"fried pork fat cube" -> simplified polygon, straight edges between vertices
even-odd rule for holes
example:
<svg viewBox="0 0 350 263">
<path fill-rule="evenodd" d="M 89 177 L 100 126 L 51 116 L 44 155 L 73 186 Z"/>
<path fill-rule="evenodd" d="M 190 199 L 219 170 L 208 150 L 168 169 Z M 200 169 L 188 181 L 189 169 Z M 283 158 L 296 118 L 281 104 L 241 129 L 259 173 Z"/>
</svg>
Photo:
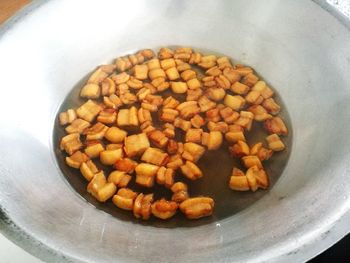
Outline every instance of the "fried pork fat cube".
<svg viewBox="0 0 350 263">
<path fill-rule="evenodd" d="M 117 125 L 120 127 L 138 127 L 139 123 L 138 117 L 137 115 L 137 111 L 136 107 L 133 106 L 129 109 L 120 109 L 117 116 Z"/>
<path fill-rule="evenodd" d="M 154 182 L 159 166 L 154 165 L 145 163 L 140 163 L 142 164 L 138 164 L 135 169 L 136 175 L 136 183 L 142 186 L 147 187 L 152 187 L 154 184 Z"/>
<path fill-rule="evenodd" d="M 168 154 L 157 148 L 153 148 L 151 147 L 147 149 L 146 149 L 141 158 L 142 161 L 159 166 L 162 166 L 166 164 L 169 158 Z"/>
<path fill-rule="evenodd" d="M 174 201 L 178 203 L 182 203 L 184 201 L 189 198 L 188 187 L 185 183 L 181 182 L 176 182 L 171 186 L 171 190 L 173 193 L 172 197 L 172 201 Z"/>
<path fill-rule="evenodd" d="M 219 131 L 211 131 L 208 133 L 203 133 L 202 135 L 202 139 L 201 143 L 206 146 L 207 146 L 208 150 L 215 150 L 219 149 L 222 144 L 223 140 L 223 136 L 221 132 Z"/>
<path fill-rule="evenodd" d="M 60 148 L 61 150 L 65 150 L 69 155 L 71 155 L 75 152 L 83 147 L 83 145 L 80 140 L 80 134 L 78 133 L 73 133 L 68 135 L 67 135 L 62 138 L 60 144 Z"/>
<path fill-rule="evenodd" d="M 87 181 L 91 181 L 95 174 L 99 171 L 97 167 L 93 162 L 92 160 L 89 160 L 81 164 L 80 169 L 81 174 L 82 174 Z"/>
<path fill-rule="evenodd" d="M 269 149 L 273 150 L 274 151 L 281 151 L 285 149 L 285 146 L 277 134 L 273 134 L 266 137 L 266 140 L 268 144 Z"/>
<path fill-rule="evenodd" d="M 162 219 L 168 219 L 175 215 L 175 212 L 176 214 L 178 208 L 178 204 L 176 202 L 172 201 L 168 201 L 164 199 L 162 199 L 154 202 L 151 207 L 152 207 L 152 214 L 156 217 Z"/>
<path fill-rule="evenodd" d="M 113 183 L 116 187 L 125 188 L 129 183 L 132 177 L 128 174 L 124 172 L 120 171 L 114 171 L 110 173 L 107 180 L 108 180 L 109 183 Z"/>
<path fill-rule="evenodd" d="M 94 175 L 94 176 L 90 182 L 87 187 L 87 191 L 99 201 L 101 202 L 105 202 L 106 201 L 114 195 L 116 191 L 116 186 L 112 183 L 108 183 L 103 172 L 104 171 L 102 171 L 98 173 Z"/>
<path fill-rule="evenodd" d="M 88 161 L 89 159 L 89 157 L 85 154 L 79 151 L 74 152 L 72 155 L 65 158 L 67 165 L 68 165 L 73 168 L 79 169 L 82 164 L 83 163 Z"/>
<path fill-rule="evenodd" d="M 192 198 L 189 198 L 181 203 L 179 207 L 182 213 L 184 213 L 187 218 L 190 219 L 197 219 L 203 217 L 210 216 L 213 212 L 214 205 L 214 201 L 212 198 L 206 197 L 196 197 Z"/>
<path fill-rule="evenodd" d="M 185 165 L 183 165 L 180 167 L 182 172 L 187 178 L 191 180 L 195 180 L 203 176 L 203 174 L 199 168 L 199 167 L 194 164 L 194 163 L 190 161 L 186 161 Z"/>
<path fill-rule="evenodd" d="M 156 175 L 156 182 L 161 185 L 165 185 L 165 187 L 169 188 L 174 184 L 174 180 L 175 172 L 173 169 L 162 166 L 162 167 L 159 168 Z"/>
<path fill-rule="evenodd" d="M 245 175 L 241 170 L 237 168 L 233 168 L 229 183 L 229 187 L 233 190 L 240 191 L 246 191 L 250 190 L 254 192 L 259 188 L 265 189 L 268 187 L 269 183 L 268 178 L 266 172 L 262 169 L 261 169 L 256 166 L 251 166 L 247 171 Z"/>
<path fill-rule="evenodd" d="M 61 112 L 59 115 L 59 121 L 62 126 L 67 124 L 71 124 L 77 117 L 76 113 L 74 109 L 69 109 L 65 112 Z"/>
<path fill-rule="evenodd" d="M 127 136 L 124 141 L 124 150 L 127 156 L 130 157 L 134 157 L 134 156 L 143 154 L 143 153 L 146 149 L 150 147 L 150 144 L 147 135 L 144 133 L 139 133 L 141 134 L 130 135 L 132 136 Z"/>
<path fill-rule="evenodd" d="M 113 196 L 112 200 L 115 205 L 120 208 L 124 210 L 132 210 L 134 205 L 134 201 L 137 196 L 137 193 L 127 188 L 122 188 L 118 190 L 117 194 Z"/>
<path fill-rule="evenodd" d="M 153 200 L 153 194 L 148 194 L 146 195 L 142 193 L 141 193 L 135 198 L 133 208 L 133 213 L 136 218 L 140 218 L 144 220 L 148 220 L 150 218 L 151 212 L 152 211 L 151 207 Z"/>
<path fill-rule="evenodd" d="M 78 108 L 77 108 L 76 112 L 78 117 L 87 121 L 91 123 L 99 113 L 102 109 L 102 107 L 91 100 L 89 100 L 86 102 Z"/>
</svg>

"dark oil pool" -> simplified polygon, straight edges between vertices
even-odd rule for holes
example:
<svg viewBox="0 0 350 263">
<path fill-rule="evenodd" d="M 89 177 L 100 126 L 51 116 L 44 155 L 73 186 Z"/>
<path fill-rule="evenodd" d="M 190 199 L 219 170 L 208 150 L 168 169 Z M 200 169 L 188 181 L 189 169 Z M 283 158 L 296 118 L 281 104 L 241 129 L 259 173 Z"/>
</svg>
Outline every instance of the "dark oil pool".
<svg viewBox="0 0 350 263">
<path fill-rule="evenodd" d="M 239 160 L 230 156 L 228 152 L 228 144 L 224 143 L 222 147 L 216 151 L 207 151 L 197 163 L 203 173 L 203 177 L 195 181 L 191 181 L 184 177 L 178 169 L 175 177 L 175 181 L 182 181 L 188 184 L 190 196 L 197 196 L 202 195 L 211 197 L 215 200 L 214 214 L 210 217 L 202 218 L 198 220 L 188 220 L 180 211 L 171 219 L 165 221 L 154 217 L 147 221 L 136 219 L 131 212 L 120 209 L 113 204 L 111 199 L 104 203 L 100 203 L 89 194 L 86 189 L 88 183 L 80 173 L 79 169 L 74 169 L 66 165 L 65 160 L 66 154 L 59 149 L 59 144 L 60 140 L 65 134 L 64 127 L 60 126 L 57 117 L 53 129 L 53 143 L 56 159 L 64 177 L 74 190 L 95 207 L 108 213 L 120 220 L 127 221 L 132 221 L 136 223 L 158 227 L 174 228 L 175 227 L 193 227 L 214 222 L 229 217 L 250 206 L 266 194 L 271 189 L 282 174 L 290 155 L 292 142 L 292 130 L 290 117 L 282 100 L 278 94 L 278 87 L 271 87 L 275 92 L 274 100 L 282 107 L 280 115 L 284 120 L 289 130 L 289 136 L 282 138 L 287 148 L 282 152 L 276 153 L 267 161 L 263 163 L 265 169 L 269 177 L 270 185 L 267 190 L 259 190 L 254 193 L 250 191 L 244 192 L 231 191 L 228 185 L 229 178 L 233 167 L 243 168 Z M 88 74 L 75 85 L 62 103 L 58 111 L 59 112 L 65 111 L 70 108 L 77 108 L 87 100 L 79 98 L 80 89 L 84 85 L 90 74 Z M 127 187 L 139 192 L 148 193 L 154 193 L 155 200 L 163 197 L 170 199 L 172 194 L 170 190 L 156 184 L 152 189 L 145 188 L 135 184 L 135 175 Z M 260 141 L 264 141 L 267 134 L 262 128 L 262 124 L 255 121 L 250 132 L 246 132 L 247 143 L 250 145 Z M 93 160 L 98 167 L 104 171 L 107 177 L 113 168 L 102 165 L 98 158 Z M 184 95 L 178 96 L 169 91 L 159 93 L 165 97 L 171 95 L 180 99 L 184 100 Z M 205 50 L 199 50 L 204 54 L 224 55 L 216 52 L 212 52 Z M 178 129 L 175 129 L 179 140 L 183 137 L 184 133 Z M 157 119 L 156 114 L 153 114 L 153 121 Z M 263 80 L 263 76 L 258 76 Z"/>
</svg>

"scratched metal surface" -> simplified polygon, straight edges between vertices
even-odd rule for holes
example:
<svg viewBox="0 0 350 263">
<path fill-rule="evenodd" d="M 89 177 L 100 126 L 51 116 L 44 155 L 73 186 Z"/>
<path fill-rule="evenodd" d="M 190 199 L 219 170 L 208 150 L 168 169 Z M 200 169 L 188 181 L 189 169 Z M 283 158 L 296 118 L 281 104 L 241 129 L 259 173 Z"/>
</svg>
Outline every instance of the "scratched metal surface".
<svg viewBox="0 0 350 263">
<path fill-rule="evenodd" d="M 349 232 L 350 182 L 349 151 L 350 113 L 350 79 L 348 75 L 350 68 L 350 34 L 348 29 L 329 13 L 311 1 L 246 1 L 159 1 L 115 2 L 117 1 L 53 1 L 43 4 L 3 30 L 0 40 L 0 70 L 2 78 L 0 112 L 0 203 L 1 209 L 0 224 L 2 232 L 21 246 L 42 259 L 52 262 L 155 262 L 214 262 L 242 261 L 246 262 L 279 261 L 294 262 L 308 259 L 325 249 Z M 67 182 L 57 165 L 52 140 L 54 123 L 57 110 L 70 90 L 96 65 L 106 62 L 116 55 L 143 47 L 153 47 L 175 44 L 193 46 L 221 52 L 252 66 L 277 90 L 287 106 L 293 129 L 293 143 L 290 158 L 280 178 L 266 195 L 238 213 L 195 227 L 168 228 L 137 224 L 116 218 L 87 203 Z"/>
</svg>

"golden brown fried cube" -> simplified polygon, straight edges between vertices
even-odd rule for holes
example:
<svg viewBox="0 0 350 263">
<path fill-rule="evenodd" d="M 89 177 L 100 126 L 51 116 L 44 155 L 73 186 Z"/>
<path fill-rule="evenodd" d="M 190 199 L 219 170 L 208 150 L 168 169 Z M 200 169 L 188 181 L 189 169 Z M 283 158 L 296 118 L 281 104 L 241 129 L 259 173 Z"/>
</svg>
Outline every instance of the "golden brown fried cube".
<svg viewBox="0 0 350 263">
<path fill-rule="evenodd" d="M 246 110 L 254 114 L 254 120 L 259 121 L 264 121 L 272 118 L 272 115 L 268 114 L 268 113 L 265 108 L 260 105 L 253 105 Z"/>
<path fill-rule="evenodd" d="M 176 170 L 181 166 L 183 165 L 183 161 L 181 156 L 180 154 L 177 154 L 170 156 L 169 160 L 166 166 L 168 167 L 166 168 L 172 168 L 170 169 Z"/>
<path fill-rule="evenodd" d="M 87 181 L 91 181 L 95 174 L 99 171 L 95 164 L 94 164 L 92 160 L 89 160 L 81 164 L 80 169 L 81 174 L 82 174 Z"/>
<path fill-rule="evenodd" d="M 137 218 L 142 218 L 143 220 L 147 220 L 150 218 L 151 212 L 151 207 L 153 200 L 153 194 L 149 194 L 145 195 L 142 193 L 140 193 L 136 198 L 134 202 L 133 211 L 134 216 Z"/>
<path fill-rule="evenodd" d="M 136 175 L 136 180 L 135 182 L 140 185 L 146 187 L 152 187 L 154 184 L 154 180 L 156 175 L 159 168 L 160 167 L 152 164 L 142 163 L 141 163 L 137 165 L 135 169 Z"/>
<path fill-rule="evenodd" d="M 91 125 L 90 123 L 82 119 L 78 118 L 79 119 L 76 119 L 69 125 L 65 128 L 65 131 L 70 134 L 74 133 L 78 133 L 80 134 L 87 128 Z"/>
<path fill-rule="evenodd" d="M 206 70 L 205 74 L 209 76 L 214 76 L 214 77 L 218 76 L 222 74 L 222 71 L 220 70 L 218 66 L 213 66 L 215 67 L 210 68 L 207 70 Z"/>
<path fill-rule="evenodd" d="M 60 144 L 60 148 L 61 150 L 65 150 L 69 155 L 71 155 L 76 151 L 80 149 L 83 145 L 80 140 L 80 134 L 78 133 L 73 133 L 68 135 L 67 135 L 62 138 Z"/>
<path fill-rule="evenodd" d="M 242 127 L 243 127 L 249 131 L 251 129 L 253 118 L 254 120 L 254 114 L 250 112 L 246 111 L 241 111 L 240 113 L 240 117 L 233 123 Z"/>
<path fill-rule="evenodd" d="M 162 131 L 158 130 L 153 130 L 147 134 L 149 139 L 156 147 L 160 148 L 164 148 L 167 144 L 169 139 L 168 139 Z"/>
<path fill-rule="evenodd" d="M 131 78 L 128 80 L 126 84 L 131 88 L 136 89 L 141 89 L 143 87 L 143 83 L 142 81 L 137 79 L 133 77 L 129 77 Z"/>
<path fill-rule="evenodd" d="M 185 83 L 187 83 L 188 89 L 193 90 L 201 88 L 202 84 L 201 83 L 197 78 L 194 78 L 189 80 Z"/>
<path fill-rule="evenodd" d="M 184 201 L 189 198 L 188 189 L 187 185 L 184 183 L 180 182 L 176 182 L 171 186 L 171 190 L 173 193 L 172 197 L 172 201 L 174 201 L 178 203 L 182 203 Z"/>
<path fill-rule="evenodd" d="M 77 117 L 76 113 L 74 109 L 69 109 L 65 112 L 61 112 L 59 115 L 59 119 L 60 125 L 64 125 L 72 123 Z"/>
<path fill-rule="evenodd" d="M 250 150 L 249 147 L 246 142 L 242 141 L 238 141 L 238 142 L 231 146 L 229 148 L 230 153 L 235 157 L 242 158 L 240 157 L 246 156 L 250 154 Z"/>
<path fill-rule="evenodd" d="M 265 82 L 263 81 L 259 81 L 253 86 L 252 90 L 255 91 L 257 91 L 261 93 L 262 97 L 265 99 L 271 98 L 274 94 L 273 90 L 267 86 Z"/>
<path fill-rule="evenodd" d="M 123 142 L 126 136 L 127 136 L 127 132 L 116 127 L 110 127 L 103 136 L 109 141 L 113 143 L 119 143 Z"/>
<path fill-rule="evenodd" d="M 244 164 L 246 168 L 250 168 L 251 167 L 256 166 L 260 169 L 263 169 L 263 167 L 260 160 L 257 156 L 249 155 L 242 157 L 243 164 Z"/>
<path fill-rule="evenodd" d="M 132 173 L 136 167 L 138 163 L 135 161 L 131 159 L 127 158 L 123 158 L 118 160 L 117 160 L 114 165 L 117 170 L 128 173 Z"/>
<path fill-rule="evenodd" d="M 201 141 L 203 130 L 201 129 L 194 129 L 190 128 L 192 129 L 187 130 L 185 137 L 185 140 L 186 142 L 201 143 Z"/>
<path fill-rule="evenodd" d="M 186 81 L 196 78 L 197 76 L 196 72 L 192 70 L 186 70 L 181 73 L 181 78 L 185 81 Z"/>
<path fill-rule="evenodd" d="M 133 209 L 134 201 L 137 196 L 137 193 L 127 188 L 122 188 L 118 190 L 117 194 L 113 196 L 112 200 L 115 205 L 120 208 L 124 210 L 131 210 Z"/>
<path fill-rule="evenodd" d="M 273 98 L 269 98 L 267 99 L 262 102 L 262 106 L 270 113 L 274 115 L 278 114 L 279 113 L 281 108 L 280 105 L 277 104 Z"/>
<path fill-rule="evenodd" d="M 171 49 L 167 48 L 161 48 L 158 53 L 158 58 L 161 59 L 166 59 L 171 58 L 173 57 L 174 53 Z"/>
<path fill-rule="evenodd" d="M 236 111 L 242 108 L 245 104 L 245 100 L 242 96 L 238 95 L 233 96 L 228 94 L 227 94 L 224 99 L 224 104 L 229 107 Z"/>
<path fill-rule="evenodd" d="M 160 61 L 161 68 L 164 70 L 166 70 L 170 68 L 176 67 L 176 64 L 174 59 L 172 58 L 167 58 L 169 59 L 164 59 Z"/>
<path fill-rule="evenodd" d="M 228 67 L 232 68 L 232 65 L 229 58 L 225 56 L 224 56 L 222 57 L 221 57 L 217 59 L 217 63 L 220 69 L 223 69 Z"/>
<path fill-rule="evenodd" d="M 232 84 L 230 90 L 231 88 L 231 91 L 235 93 L 240 95 L 244 95 L 248 93 L 249 89 L 250 89 L 249 86 L 246 85 L 241 83 L 238 81 L 237 81 Z"/>
<path fill-rule="evenodd" d="M 219 88 L 213 87 L 214 88 L 210 88 L 207 90 L 207 94 L 209 98 L 215 101 L 219 101 L 223 99 L 224 99 L 224 98 L 226 94 L 225 90 L 223 88 Z"/>
<path fill-rule="evenodd" d="M 201 113 L 202 112 L 206 112 L 211 109 L 213 109 L 216 105 L 216 103 L 210 100 L 205 96 L 201 96 L 198 101 L 198 104 L 200 108 Z"/>
<path fill-rule="evenodd" d="M 189 142 L 184 144 L 184 151 L 182 155 L 183 158 L 190 161 L 195 162 L 196 162 L 201 158 L 205 151 L 205 148 L 198 144 Z"/>
<path fill-rule="evenodd" d="M 124 72 L 117 74 L 111 76 L 112 80 L 114 81 L 116 85 L 119 85 L 125 83 L 130 79 L 130 75 L 128 73 Z"/>
<path fill-rule="evenodd" d="M 125 138 L 124 146 L 124 150 L 126 154 L 128 157 L 132 157 L 137 155 L 141 155 L 146 149 L 150 147 L 150 144 L 147 135 L 144 133 L 139 133 L 141 134 L 137 134 L 129 136 Z"/>
<path fill-rule="evenodd" d="M 159 78 L 165 78 L 166 76 L 165 71 L 163 69 L 159 68 L 154 68 L 156 69 L 151 69 L 148 74 L 150 79 L 153 80 Z"/>
<path fill-rule="evenodd" d="M 137 115 L 137 111 L 136 107 L 133 106 L 129 109 L 121 109 L 118 113 L 117 121 L 117 125 L 121 127 L 129 126 L 133 126 L 137 127 L 139 124 L 138 118 Z"/>
<path fill-rule="evenodd" d="M 151 207 L 152 207 L 152 214 L 156 217 L 164 220 L 167 219 L 168 219 L 175 215 L 176 211 L 177 211 L 178 205 L 177 203 L 172 201 L 168 201 L 164 199 L 162 199 L 153 203 Z"/>
<path fill-rule="evenodd" d="M 171 96 L 167 97 L 163 102 L 163 107 L 164 109 L 167 108 L 175 109 L 180 103 L 180 102 Z"/>
<path fill-rule="evenodd" d="M 209 216 L 212 214 L 214 206 L 214 201 L 212 198 L 206 197 L 193 197 L 195 198 L 190 198 L 181 203 L 179 207 L 180 207 L 181 212 L 185 214 L 188 219 L 197 219 L 202 217 Z"/>
<path fill-rule="evenodd" d="M 142 161 L 153 164 L 158 166 L 162 166 L 166 164 L 169 158 L 168 154 L 157 148 L 155 148 L 149 147 L 143 154 L 141 158 Z"/>
<path fill-rule="evenodd" d="M 97 119 L 98 122 L 106 124 L 112 124 L 116 122 L 117 115 L 115 110 L 113 109 L 107 109 L 109 108 L 102 110 L 98 116 Z"/>
<path fill-rule="evenodd" d="M 253 90 L 249 92 L 245 97 L 246 102 L 250 104 L 254 104 L 257 105 L 262 103 L 264 99 L 263 98 L 261 95 L 262 94 L 258 91 L 255 91 Z"/>
<path fill-rule="evenodd" d="M 228 142 L 232 143 L 236 142 L 240 140 L 242 141 L 246 141 L 245 136 L 243 131 L 230 131 L 226 133 L 225 134 L 225 138 Z"/>
<path fill-rule="evenodd" d="M 73 168 L 79 169 L 82 163 L 83 163 L 89 160 L 89 157 L 85 154 L 79 151 L 76 151 L 75 153 L 70 156 L 66 157 L 66 161 L 67 165 Z"/>
<path fill-rule="evenodd" d="M 83 134 L 86 135 L 86 140 L 99 140 L 103 138 L 105 134 L 109 127 L 99 122 L 98 122 L 91 127 L 84 130 Z"/>
<path fill-rule="evenodd" d="M 164 108 L 162 111 L 160 118 L 162 121 L 167 122 L 174 122 L 175 118 L 179 115 L 179 112 L 177 110 L 168 108 Z"/>
<path fill-rule="evenodd" d="M 204 124 L 205 126 L 205 120 L 199 115 L 197 114 L 193 116 L 190 120 L 191 123 L 194 128 L 199 128 L 203 126 Z"/>
<path fill-rule="evenodd" d="M 148 70 L 156 69 L 160 68 L 160 63 L 159 59 L 155 58 L 152 59 L 147 62 Z"/>
<path fill-rule="evenodd" d="M 203 146 L 204 145 L 206 145 L 209 151 L 210 150 L 215 150 L 219 149 L 222 144 L 223 140 L 223 136 L 221 132 L 219 131 L 210 131 L 208 134 L 207 138 L 206 138 L 204 143 L 202 139 Z"/>
<path fill-rule="evenodd" d="M 218 77 L 215 77 L 215 81 L 217 85 L 219 88 L 223 88 L 224 90 L 228 90 L 230 88 L 231 84 L 229 80 L 223 75 L 219 75 Z"/>
<path fill-rule="evenodd" d="M 199 99 L 203 94 L 203 93 L 202 89 L 189 90 L 188 88 L 187 93 L 186 101 L 195 101 Z"/>
<path fill-rule="evenodd" d="M 77 114 L 79 118 L 83 119 L 89 122 L 92 122 L 102 109 L 101 106 L 100 106 L 91 100 L 88 100 L 88 101 L 79 107 L 76 111 Z"/>
<path fill-rule="evenodd" d="M 84 151 L 90 158 L 95 158 L 99 157 L 100 153 L 105 150 L 104 147 L 101 142 L 97 141 L 89 141 Z"/>
<path fill-rule="evenodd" d="M 127 186 L 130 181 L 132 177 L 126 173 L 122 171 L 114 171 L 110 173 L 107 180 L 108 180 L 109 183 L 113 183 L 115 186 L 123 188 Z"/>
<path fill-rule="evenodd" d="M 101 82 L 101 95 L 104 96 L 109 96 L 115 93 L 116 91 L 116 85 L 114 81 L 110 78 L 107 78 Z"/>
<path fill-rule="evenodd" d="M 174 178 L 175 172 L 173 169 L 162 166 L 158 169 L 156 177 L 156 182 L 161 185 L 165 185 L 165 187 L 170 188 L 174 183 Z"/>
<path fill-rule="evenodd" d="M 285 125 L 283 121 L 280 117 L 274 117 L 270 119 L 269 119 L 264 122 L 264 128 L 271 134 L 283 135 L 287 135 L 288 133 L 287 127 Z"/>
<path fill-rule="evenodd" d="M 249 191 L 250 188 L 249 185 L 247 177 L 245 176 L 243 172 L 242 171 L 243 175 L 236 176 L 238 175 L 233 175 L 230 177 L 229 186 L 232 190 L 239 191 Z M 236 169 L 235 167 L 234 169 Z"/>
<path fill-rule="evenodd" d="M 234 69 L 230 67 L 225 67 L 227 68 L 223 69 L 223 74 L 230 82 L 232 84 L 236 82 L 240 81 L 241 77 L 241 75 L 237 73 Z"/>
<path fill-rule="evenodd" d="M 231 124 L 235 122 L 239 117 L 239 113 L 235 111 L 234 111 L 229 107 L 225 107 L 219 110 L 220 115 L 224 121 L 228 124 Z"/>
<path fill-rule="evenodd" d="M 184 82 L 180 82 L 182 81 L 174 82 L 175 81 L 171 82 L 171 87 L 173 92 L 179 94 L 186 93 L 186 92 L 188 88 L 186 83 Z"/>
<path fill-rule="evenodd" d="M 103 98 L 103 102 L 106 107 L 108 108 L 117 109 L 121 106 L 123 105 L 123 103 L 120 98 L 117 95 L 113 94 L 112 94 L 108 97 L 104 96 Z"/>
<path fill-rule="evenodd" d="M 152 118 L 151 113 L 150 111 L 142 108 L 141 107 L 138 111 L 138 119 L 141 124 L 147 121 L 148 121 L 152 122 Z"/>
<path fill-rule="evenodd" d="M 134 74 L 135 78 L 140 80 L 144 80 L 148 78 L 148 66 L 146 65 L 135 65 L 134 70 Z"/>
<path fill-rule="evenodd" d="M 267 135 L 266 139 L 269 148 L 274 151 L 281 151 L 285 149 L 285 146 L 277 134 L 273 134 L 268 136 Z"/>
<path fill-rule="evenodd" d="M 250 87 L 252 87 L 258 82 L 259 78 L 255 75 L 252 73 L 250 73 L 246 75 L 243 78 L 242 83 Z"/>
<path fill-rule="evenodd" d="M 103 171 L 99 172 L 100 173 L 95 174 L 93 178 L 90 182 L 87 187 L 87 192 L 88 192 L 95 197 L 98 201 L 103 202 L 107 201 L 110 198 L 115 194 L 116 190 L 116 186 L 112 183 L 107 183 L 106 179 L 104 175 Z"/>
<path fill-rule="evenodd" d="M 99 98 L 99 97 L 101 93 L 101 89 L 99 85 L 94 83 L 88 83 L 81 89 L 80 96 L 84 98 L 95 99 Z"/>
<path fill-rule="evenodd" d="M 200 109 L 198 105 L 197 101 L 187 101 L 178 105 L 176 109 L 180 112 L 181 118 L 182 116 L 185 120 L 186 119 L 192 118 L 192 117 L 200 112 Z"/>
<path fill-rule="evenodd" d="M 211 131 L 218 131 L 224 133 L 228 132 L 228 124 L 224 122 L 215 122 L 209 121 L 207 125 L 207 126 L 210 132 Z"/>
<path fill-rule="evenodd" d="M 100 152 L 100 160 L 102 164 L 107 165 L 114 165 L 116 161 L 122 158 L 123 158 L 124 154 L 122 149 L 121 148 L 119 149 L 111 150 L 107 150 Z"/>
<path fill-rule="evenodd" d="M 189 161 L 186 161 L 185 165 L 183 165 L 180 167 L 182 172 L 187 178 L 191 180 L 195 180 L 203 176 L 203 175 L 201 171 L 198 166 L 197 166 L 193 163 Z"/>
<path fill-rule="evenodd" d="M 174 66 L 175 67 L 168 68 L 165 72 L 167 76 L 168 79 L 171 80 L 175 80 L 180 78 L 179 72 L 178 71 L 176 67 Z"/>
</svg>

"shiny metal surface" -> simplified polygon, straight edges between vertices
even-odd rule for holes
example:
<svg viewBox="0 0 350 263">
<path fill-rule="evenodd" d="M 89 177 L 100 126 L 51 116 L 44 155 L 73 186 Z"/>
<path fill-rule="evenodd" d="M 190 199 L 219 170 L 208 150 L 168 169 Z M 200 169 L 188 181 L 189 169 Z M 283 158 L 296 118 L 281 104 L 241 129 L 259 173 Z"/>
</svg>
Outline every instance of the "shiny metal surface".
<svg viewBox="0 0 350 263">
<path fill-rule="evenodd" d="M 0 112 L 0 204 L 1 208 L 0 221 L 1 231 L 33 254 L 49 262 L 156 262 L 221 262 L 242 261 L 246 262 L 279 261 L 293 262 L 305 260 L 320 252 L 349 232 L 350 184 L 349 178 L 350 168 L 349 159 L 350 105 L 348 101 L 350 97 L 350 33 L 348 29 L 314 2 L 300 1 L 160 1 L 138 1 L 132 2 L 108 1 L 56 0 L 43 4 L 5 29 L 0 39 L 0 70 L 2 78 Z M 218 51 L 252 66 L 278 90 L 288 108 L 293 128 L 293 149 L 288 163 L 282 175 L 270 191 L 260 199 L 235 215 L 195 227 L 160 228 L 121 220 L 93 207 L 77 194 L 64 178 L 57 165 L 53 152 L 52 135 L 56 113 L 66 94 L 96 65 L 108 62 L 112 57 L 146 47 L 156 47 L 175 43 Z"/>
</svg>

